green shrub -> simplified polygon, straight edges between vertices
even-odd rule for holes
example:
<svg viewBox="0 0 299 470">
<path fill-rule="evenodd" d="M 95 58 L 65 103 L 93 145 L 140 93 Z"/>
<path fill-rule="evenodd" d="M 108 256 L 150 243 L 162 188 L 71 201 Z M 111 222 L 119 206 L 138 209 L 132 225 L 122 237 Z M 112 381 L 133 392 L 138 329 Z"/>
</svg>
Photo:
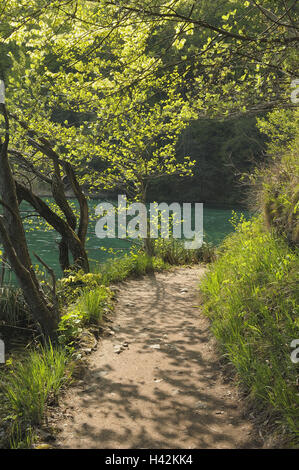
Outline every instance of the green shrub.
<svg viewBox="0 0 299 470">
<path fill-rule="evenodd" d="M 262 204 L 264 209 L 265 219 L 269 228 L 274 227 L 278 233 L 285 236 L 290 243 L 299 245 L 299 225 L 298 221 L 299 205 L 299 139 L 297 139 L 297 149 L 294 143 L 292 149 L 284 154 L 279 161 L 272 165 L 272 167 L 263 172 L 263 182 L 261 194 Z"/>
<path fill-rule="evenodd" d="M 70 304 L 78 299 L 85 289 L 88 290 L 92 290 L 103 284 L 102 279 L 102 275 L 95 273 L 85 273 L 81 270 L 75 272 L 71 272 L 65 277 L 61 279 L 57 282 L 57 290 L 58 296 L 61 302 L 62 307 L 66 304 Z"/>
<path fill-rule="evenodd" d="M 299 201 L 299 109 L 293 110 L 276 110 L 269 114 L 266 119 L 258 119 L 258 126 L 261 132 L 265 133 L 271 140 L 268 144 L 268 152 L 271 163 L 267 168 L 261 169 L 256 169 L 255 174 L 251 175 L 253 184 L 253 191 L 256 195 L 258 209 L 263 209 L 266 223 L 269 229 L 274 228 L 278 234 L 282 235 L 287 239 L 290 244 L 299 246 L 299 225 L 298 221 Z"/>
<path fill-rule="evenodd" d="M 298 297 L 298 274 L 299 262 L 298 251 L 292 250 L 284 240 L 264 230 L 262 220 L 255 219 L 251 222 L 242 222 L 237 228 L 236 233 L 228 237 L 221 248 L 217 261 L 212 265 L 201 286 L 205 304 L 204 311 L 212 321 L 212 329 L 223 351 L 236 369 L 241 383 L 245 385 L 251 398 L 255 399 L 258 406 L 272 415 L 279 416 L 275 419 L 290 433 L 299 437 L 299 401 L 296 381 L 299 365 L 292 363 L 290 356 L 292 351 L 290 347 L 291 340 L 299 338 Z"/>
</svg>

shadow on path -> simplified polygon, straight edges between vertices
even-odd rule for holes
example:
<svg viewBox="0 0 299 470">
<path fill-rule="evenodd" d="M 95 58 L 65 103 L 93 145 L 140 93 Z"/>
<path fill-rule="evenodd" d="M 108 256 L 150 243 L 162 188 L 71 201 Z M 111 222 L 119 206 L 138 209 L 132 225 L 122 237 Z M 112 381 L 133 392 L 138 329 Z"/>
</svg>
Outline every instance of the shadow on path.
<svg viewBox="0 0 299 470">
<path fill-rule="evenodd" d="M 59 447 L 72 448 L 253 448 L 261 446 L 259 440 L 253 437 L 253 426 L 243 414 L 243 408 L 235 388 L 223 381 L 219 369 L 219 359 L 216 353 L 214 341 L 209 331 L 209 322 L 201 315 L 195 289 L 204 271 L 202 267 L 179 269 L 175 271 L 150 275 L 141 279 L 128 281 L 122 284 L 114 322 L 115 336 L 103 340 L 90 360 L 90 368 L 82 383 L 69 391 L 66 398 L 65 408 L 71 410 L 71 417 L 60 423 Z M 115 353 L 115 347 L 124 343 L 128 344 L 120 354 Z"/>
</svg>

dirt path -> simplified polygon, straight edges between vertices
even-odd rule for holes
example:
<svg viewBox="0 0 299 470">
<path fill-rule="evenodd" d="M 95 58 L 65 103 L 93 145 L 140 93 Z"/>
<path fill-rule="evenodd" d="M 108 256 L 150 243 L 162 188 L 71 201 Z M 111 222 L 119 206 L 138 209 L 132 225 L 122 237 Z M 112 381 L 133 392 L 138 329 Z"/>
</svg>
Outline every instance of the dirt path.
<svg viewBox="0 0 299 470">
<path fill-rule="evenodd" d="M 242 413 L 242 403 L 234 386 L 223 382 L 213 339 L 209 331 L 209 323 L 194 306 L 198 304 L 195 288 L 204 271 L 202 267 L 178 269 L 172 272 L 149 275 L 139 280 L 131 280 L 122 284 L 117 303 L 114 325 L 115 335 L 101 341 L 96 352 L 91 355 L 89 371 L 81 384 L 69 389 L 64 406 L 67 417 L 59 424 L 58 447 L 67 448 L 245 448 L 261 447 L 251 423 Z M 119 345 L 123 345 L 123 350 L 119 352 Z"/>
</svg>

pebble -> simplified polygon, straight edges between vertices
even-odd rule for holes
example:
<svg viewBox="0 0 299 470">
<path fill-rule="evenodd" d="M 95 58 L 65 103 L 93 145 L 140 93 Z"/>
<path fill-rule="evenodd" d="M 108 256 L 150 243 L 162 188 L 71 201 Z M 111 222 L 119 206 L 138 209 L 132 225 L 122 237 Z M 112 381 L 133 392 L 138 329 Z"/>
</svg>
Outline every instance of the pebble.
<svg viewBox="0 0 299 470">
<path fill-rule="evenodd" d="M 129 347 L 129 343 L 126 341 L 124 342 L 123 343 L 119 345 L 115 345 L 114 348 L 114 352 L 118 354 L 119 354 L 123 351 Z"/>
<path fill-rule="evenodd" d="M 108 373 L 108 371 L 100 371 L 98 374 L 99 377 L 103 377 L 107 375 Z"/>
<path fill-rule="evenodd" d="M 201 401 L 200 401 L 196 403 L 196 407 L 201 409 L 205 409 L 207 408 L 207 404 Z"/>
<path fill-rule="evenodd" d="M 80 350 L 87 354 L 91 354 L 92 350 L 91 348 L 83 348 Z"/>
</svg>

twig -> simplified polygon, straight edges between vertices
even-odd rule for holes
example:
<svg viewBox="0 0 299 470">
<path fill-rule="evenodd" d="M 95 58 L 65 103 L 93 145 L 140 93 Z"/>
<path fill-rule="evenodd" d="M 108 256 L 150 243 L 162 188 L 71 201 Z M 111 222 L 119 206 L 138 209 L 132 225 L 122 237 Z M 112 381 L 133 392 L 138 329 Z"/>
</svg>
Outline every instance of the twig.
<svg viewBox="0 0 299 470">
<path fill-rule="evenodd" d="M 53 269 L 49 266 L 35 253 L 33 253 L 34 255 L 37 259 L 46 269 L 49 273 L 52 279 L 52 285 L 53 283 L 52 292 L 53 298 L 55 302 L 56 303 L 57 303 L 56 288 L 56 279 L 55 274 Z"/>
</svg>

